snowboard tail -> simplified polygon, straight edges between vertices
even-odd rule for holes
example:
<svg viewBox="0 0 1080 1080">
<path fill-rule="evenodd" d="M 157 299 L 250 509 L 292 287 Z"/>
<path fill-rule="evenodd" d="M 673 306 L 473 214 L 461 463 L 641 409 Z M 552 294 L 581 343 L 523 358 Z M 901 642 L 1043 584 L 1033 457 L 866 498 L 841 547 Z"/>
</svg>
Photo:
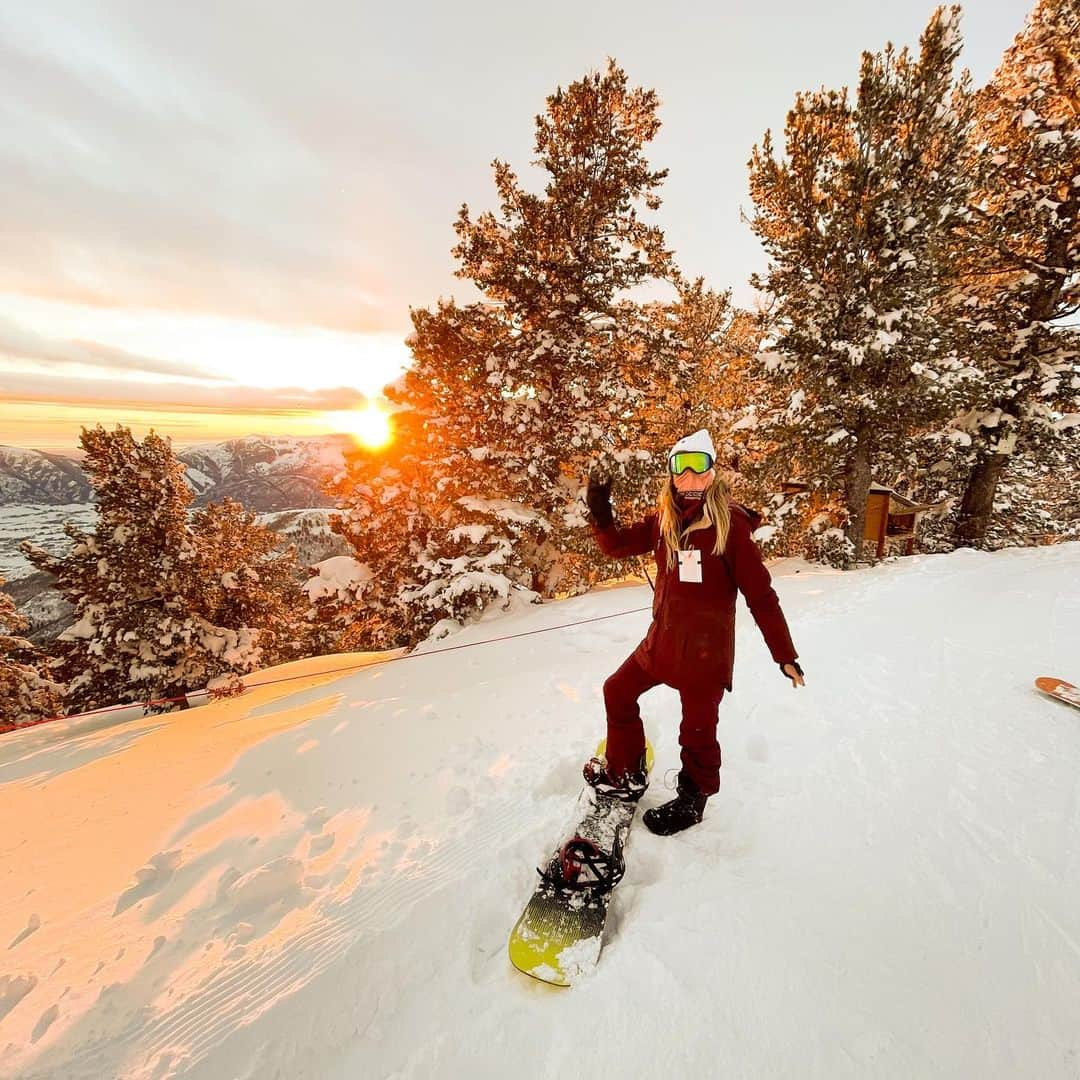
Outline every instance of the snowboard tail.
<svg viewBox="0 0 1080 1080">
<path fill-rule="evenodd" d="M 570 986 L 593 969 L 598 961 L 612 889 L 621 876 L 623 847 L 638 804 L 598 794 L 586 784 L 577 800 L 574 823 L 540 872 L 539 883 L 511 933 L 508 948 L 511 961 L 519 971 L 555 986 Z M 599 880 L 583 872 L 581 881 L 567 886 L 567 863 L 574 879 L 591 851 L 597 853 L 600 865 L 607 867 L 608 878 Z M 652 746 L 646 745 L 646 770 L 651 771 L 653 760 Z M 602 741 L 597 752 L 601 756 L 606 744 Z"/>
</svg>

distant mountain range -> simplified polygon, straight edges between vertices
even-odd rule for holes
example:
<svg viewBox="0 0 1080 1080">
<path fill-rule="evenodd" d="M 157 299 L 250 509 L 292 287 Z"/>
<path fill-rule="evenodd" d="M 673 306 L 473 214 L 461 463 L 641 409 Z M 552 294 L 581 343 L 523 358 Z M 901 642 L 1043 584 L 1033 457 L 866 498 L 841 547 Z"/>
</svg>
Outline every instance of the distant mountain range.
<svg viewBox="0 0 1080 1080">
<path fill-rule="evenodd" d="M 58 455 L 32 450 L 0 445 L 0 506 L 28 504 L 55 505 L 89 502 L 91 490 L 88 480 L 75 460 Z"/>
<path fill-rule="evenodd" d="M 194 493 L 196 506 L 219 500 L 227 496 L 258 512 L 332 506 L 332 501 L 325 491 L 325 484 L 345 466 L 345 452 L 352 443 L 347 435 L 333 435 L 307 438 L 249 436 L 219 443 L 204 443 L 176 449 L 176 455 L 187 467 L 186 477 Z M 75 459 L 51 453 L 0 445 L 0 507 L 22 505 L 67 505 L 92 502 L 92 491 L 87 478 Z"/>
</svg>

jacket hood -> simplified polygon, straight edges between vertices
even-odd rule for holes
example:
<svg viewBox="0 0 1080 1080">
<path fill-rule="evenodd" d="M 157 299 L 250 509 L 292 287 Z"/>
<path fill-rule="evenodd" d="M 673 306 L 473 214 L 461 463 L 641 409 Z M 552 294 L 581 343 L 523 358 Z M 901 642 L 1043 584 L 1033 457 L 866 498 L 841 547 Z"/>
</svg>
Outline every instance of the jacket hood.
<svg viewBox="0 0 1080 1080">
<path fill-rule="evenodd" d="M 761 513 L 740 503 L 732 501 L 731 504 L 732 508 L 743 513 L 749 519 L 750 531 L 753 532 L 759 528 L 764 519 Z"/>
</svg>

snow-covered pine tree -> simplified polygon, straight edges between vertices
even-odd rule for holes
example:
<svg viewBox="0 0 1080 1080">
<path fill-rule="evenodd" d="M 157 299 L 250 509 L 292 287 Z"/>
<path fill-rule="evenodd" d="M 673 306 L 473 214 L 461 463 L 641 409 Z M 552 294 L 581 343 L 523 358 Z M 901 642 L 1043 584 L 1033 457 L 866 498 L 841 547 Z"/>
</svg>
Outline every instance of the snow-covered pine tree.
<svg viewBox="0 0 1080 1080">
<path fill-rule="evenodd" d="M 64 529 L 72 544 L 67 555 L 54 556 L 26 541 L 21 548 L 33 564 L 56 577 L 56 586 L 73 608 L 76 621 L 53 643 L 69 709 L 90 709 L 111 704 L 181 696 L 225 672 L 249 670 L 259 657 L 251 633 L 211 625 L 197 610 L 195 578 L 200 570 L 198 551 L 186 517 L 192 495 L 168 440 L 151 431 L 140 443 L 121 425 L 110 433 L 99 425 L 81 432 L 80 444 L 86 455 L 81 466 L 93 485 L 98 517 L 93 532 L 83 533 L 69 523 Z"/>
<path fill-rule="evenodd" d="M 221 503 L 212 503 L 194 513 L 190 523 L 196 551 L 197 568 L 193 578 L 194 593 L 190 598 L 196 611 L 211 625 L 253 637 L 258 651 L 256 662 L 261 668 L 306 656 L 311 629 L 305 620 L 309 601 L 301 586 L 301 572 L 293 546 L 283 547 L 280 536 L 258 523 L 255 514 L 227 496 Z"/>
<path fill-rule="evenodd" d="M 13 598 L 2 589 L 6 579 L 0 573 L 0 731 L 8 725 L 19 726 L 47 716 L 55 715 L 60 711 L 62 686 L 48 677 L 44 669 L 44 658 L 32 644 L 20 635 L 28 627 L 28 620 L 17 611 Z"/>
<path fill-rule="evenodd" d="M 827 507 L 840 495 L 845 543 L 838 556 L 846 566 L 860 555 L 868 488 L 877 457 L 900 454 L 912 433 L 959 410 L 972 393 L 977 374 L 943 334 L 938 307 L 945 284 L 942 255 L 948 233 L 967 200 L 968 183 L 958 166 L 971 118 L 967 73 L 953 77 L 960 46 L 958 7 L 935 11 L 922 36 L 918 56 L 888 45 L 882 53 L 864 53 L 855 105 L 849 103 L 847 90 L 799 93 L 785 128 L 786 158 L 776 158 L 769 132 L 750 160 L 750 181 L 755 210 L 752 225 L 771 259 L 767 274 L 752 281 L 772 298 L 774 344 L 764 369 L 785 391 L 786 403 L 768 417 L 775 439 Z"/>
<path fill-rule="evenodd" d="M 1039 545 L 1080 539 L 1080 446 L 1080 437 L 1061 438 L 1052 428 L 1043 432 L 1032 432 L 1021 453 L 1014 453 L 1000 477 L 995 493 L 994 514 L 986 533 L 986 544 L 995 548 L 1008 546 Z"/>
<path fill-rule="evenodd" d="M 462 622 L 494 601 L 508 599 L 512 587 L 523 583 L 524 571 L 512 562 L 510 536 L 542 541 L 545 525 L 524 506 L 504 500 L 505 506 L 478 498 L 469 477 L 483 462 L 469 460 L 467 443 L 454 445 L 466 416 L 439 416 L 428 411 L 431 386 L 411 385 L 418 375 L 412 368 L 397 385 L 385 388 L 389 398 L 402 406 L 393 414 L 394 437 L 390 451 L 378 453 L 359 449 L 330 488 L 342 510 L 331 518 L 331 528 L 349 542 L 354 551 L 353 568 L 343 579 L 337 564 L 308 583 L 318 635 L 334 650 L 381 649 L 414 645 L 440 623 Z"/>
<path fill-rule="evenodd" d="M 701 276 L 692 282 L 673 269 L 670 279 L 677 293 L 673 300 L 645 302 L 640 306 L 640 332 L 628 333 L 622 342 L 630 369 L 650 372 L 650 383 L 641 385 L 626 409 L 611 418 L 604 441 L 593 458 L 597 472 L 619 477 L 613 492 L 617 515 L 624 521 L 637 517 L 655 506 L 658 483 L 666 482 L 664 463 L 666 450 L 685 434 L 703 427 L 711 429 L 718 451 L 720 468 L 726 471 L 733 460 L 732 448 L 725 435 L 747 390 L 739 369 L 748 352 L 747 314 L 732 307 L 730 291 L 719 292 L 707 286 Z M 587 545 L 581 561 L 582 572 L 590 582 L 609 575 L 613 568 L 609 561 L 596 561 L 593 549 Z M 627 385 L 636 376 L 627 374 Z"/>
<path fill-rule="evenodd" d="M 492 302 L 461 306 L 441 301 L 435 310 L 413 310 L 414 332 L 408 340 L 416 361 L 397 386 L 387 389 L 412 423 L 412 436 L 402 440 L 404 452 L 416 456 L 418 468 L 425 474 L 432 470 L 435 499 L 432 504 L 442 507 L 423 559 L 422 589 L 430 585 L 432 567 L 444 554 L 457 561 L 461 573 L 473 573 L 489 563 L 496 549 L 504 553 L 505 584 L 492 582 L 488 597 L 505 596 L 511 584 L 540 592 L 558 557 L 550 517 L 529 500 L 529 492 L 537 483 L 522 472 L 525 457 L 517 427 L 522 410 L 536 404 L 535 395 L 520 389 L 510 394 L 494 371 L 494 359 L 510 341 L 504 310 Z M 449 535 L 460 526 L 469 526 L 469 535 L 479 537 L 476 548 L 462 549 L 461 534 Z M 488 525 L 486 534 L 474 527 Z"/>
<path fill-rule="evenodd" d="M 458 275 L 475 283 L 485 299 L 466 305 L 441 300 L 435 308 L 411 311 L 413 366 L 387 394 L 397 405 L 393 448 L 382 456 L 359 454 L 333 489 L 342 511 L 335 528 L 353 544 L 357 560 L 371 571 L 360 616 L 377 633 L 366 647 L 411 643 L 441 620 L 458 621 L 518 585 L 548 596 L 587 583 L 596 554 L 584 527 L 583 485 L 587 469 L 606 451 L 624 496 L 653 481 L 653 469 L 634 414 L 655 390 L 655 377 L 669 358 L 655 322 L 626 294 L 635 287 L 675 273 L 660 230 L 639 220 L 639 202 L 655 211 L 664 171 L 650 171 L 642 150 L 658 129 L 656 93 L 628 88 L 626 75 L 610 60 L 606 71 L 557 90 L 536 122 L 536 162 L 550 177 L 542 196 L 525 191 L 507 164 L 493 163 L 502 212 L 473 219 L 464 205 L 456 222 Z"/>
<path fill-rule="evenodd" d="M 323 560 L 310 567 L 314 574 L 303 584 L 309 605 L 305 618 L 310 633 L 309 642 L 312 655 L 323 655 L 335 652 L 361 651 L 373 647 L 372 640 L 383 640 L 373 633 L 376 628 L 365 618 L 362 609 L 364 591 L 372 576 L 370 570 L 350 555 L 337 555 Z"/>
<path fill-rule="evenodd" d="M 767 307 L 755 313 L 745 356 L 740 353 L 733 376 L 737 378 L 736 408 L 724 440 L 727 445 L 737 466 L 736 497 L 762 511 L 767 522 L 754 537 L 764 552 L 772 556 L 802 556 L 843 565 L 849 548 L 842 532 L 832 525 L 846 516 L 840 495 L 823 484 L 808 490 L 801 487 L 789 489 L 789 480 L 814 474 L 815 464 L 804 465 L 800 455 L 806 453 L 807 445 L 790 431 L 784 420 L 790 401 L 790 373 L 794 363 L 775 350 L 771 335 L 772 313 Z"/>
<path fill-rule="evenodd" d="M 784 381 L 777 377 L 772 365 L 782 361 L 778 353 L 763 351 L 769 320 L 765 312 L 753 315 L 752 334 L 732 364 L 735 406 L 724 440 L 725 452 L 729 453 L 736 475 L 732 492 L 738 500 L 759 509 L 766 519 L 764 528 L 754 536 L 763 552 L 771 556 L 805 555 L 821 557 L 808 543 L 807 527 L 813 516 L 806 511 L 812 503 L 819 508 L 826 493 L 820 489 L 812 495 L 802 490 L 791 492 L 785 489 L 789 480 L 810 473 L 799 463 L 797 442 L 782 442 L 783 431 L 776 419 L 786 409 L 789 398 Z M 838 504 L 834 513 L 824 514 L 820 520 L 830 522 L 843 516 Z"/>
<path fill-rule="evenodd" d="M 671 356 L 664 369 L 671 374 L 669 383 L 660 387 L 652 413 L 643 406 L 640 415 L 648 426 L 648 445 L 661 451 L 690 431 L 708 427 L 717 449 L 718 467 L 736 498 L 776 509 L 768 497 L 779 490 L 786 471 L 774 468 L 778 448 L 768 440 L 768 432 L 758 431 L 758 417 L 771 384 L 759 376 L 755 361 L 764 332 L 762 320 L 755 314 L 732 306 L 729 292 L 712 291 L 700 278 L 692 283 L 678 281 L 679 295 L 674 303 L 649 305 L 666 324 L 666 348 Z"/>
<path fill-rule="evenodd" d="M 659 382 L 668 382 L 670 356 L 654 322 L 628 294 L 640 285 L 674 280 L 676 271 L 661 230 L 638 216 L 661 206 L 657 191 L 668 173 L 650 168 L 644 150 L 660 128 L 655 91 L 629 88 L 626 74 L 610 58 L 606 68 L 553 93 L 536 122 L 535 163 L 548 174 L 543 194 L 526 192 L 507 163 L 493 163 L 501 213 L 484 212 L 474 220 L 464 205 L 455 226 L 460 241 L 453 254 L 462 261 L 456 275 L 474 282 L 491 305 L 500 330 L 496 339 L 468 359 L 470 368 L 497 390 L 496 423 L 485 427 L 470 446 L 494 466 L 492 486 L 476 495 L 520 501 L 540 514 L 550 527 L 549 545 L 537 550 L 538 563 L 533 566 L 533 586 L 546 595 L 571 589 L 587 578 L 595 553 L 583 521 L 581 496 L 587 469 L 602 457 L 619 478 L 618 491 L 631 496 L 645 484 L 653 486 L 653 462 L 642 442 L 636 411 L 651 404 Z M 435 333 L 434 323 L 417 323 L 417 340 Z M 471 408 L 467 398 L 446 402 L 443 409 Z"/>
<path fill-rule="evenodd" d="M 677 295 L 673 302 L 655 302 L 645 306 L 645 315 L 655 321 L 653 339 L 662 343 L 653 391 L 641 402 L 635 417 L 644 429 L 648 447 L 664 448 L 691 431 L 701 428 L 718 429 L 712 433 L 716 440 L 720 426 L 726 426 L 732 392 L 736 390 L 736 382 L 729 378 L 728 367 L 738 350 L 734 342 L 734 328 L 741 325 L 739 312 L 732 306 L 730 290 L 720 293 L 707 286 L 701 277 L 692 282 L 676 279 Z"/>
<path fill-rule="evenodd" d="M 966 227 L 952 251 L 959 287 L 954 298 L 957 323 L 965 322 L 977 347 L 974 354 L 987 376 L 986 395 L 956 420 L 952 433 L 971 440 L 969 467 L 953 540 L 960 544 L 981 545 L 991 521 L 998 482 L 1011 457 L 1060 438 L 1076 438 L 1080 420 L 1080 333 L 1072 319 L 1080 309 L 1080 7 L 1075 0 L 1039 0 L 989 84 L 977 94 L 976 126 L 969 144 L 966 167 L 977 182 Z"/>
</svg>

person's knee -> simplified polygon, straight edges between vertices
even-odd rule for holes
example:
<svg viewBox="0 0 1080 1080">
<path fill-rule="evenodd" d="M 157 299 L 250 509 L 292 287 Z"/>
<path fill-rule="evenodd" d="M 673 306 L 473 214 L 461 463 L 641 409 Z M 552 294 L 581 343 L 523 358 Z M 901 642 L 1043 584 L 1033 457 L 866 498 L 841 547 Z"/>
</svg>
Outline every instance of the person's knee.
<svg viewBox="0 0 1080 1080">
<path fill-rule="evenodd" d="M 603 684 L 603 695 L 605 703 L 609 706 L 622 701 L 623 696 L 620 692 L 620 684 L 615 673 L 606 679 Z"/>
</svg>

